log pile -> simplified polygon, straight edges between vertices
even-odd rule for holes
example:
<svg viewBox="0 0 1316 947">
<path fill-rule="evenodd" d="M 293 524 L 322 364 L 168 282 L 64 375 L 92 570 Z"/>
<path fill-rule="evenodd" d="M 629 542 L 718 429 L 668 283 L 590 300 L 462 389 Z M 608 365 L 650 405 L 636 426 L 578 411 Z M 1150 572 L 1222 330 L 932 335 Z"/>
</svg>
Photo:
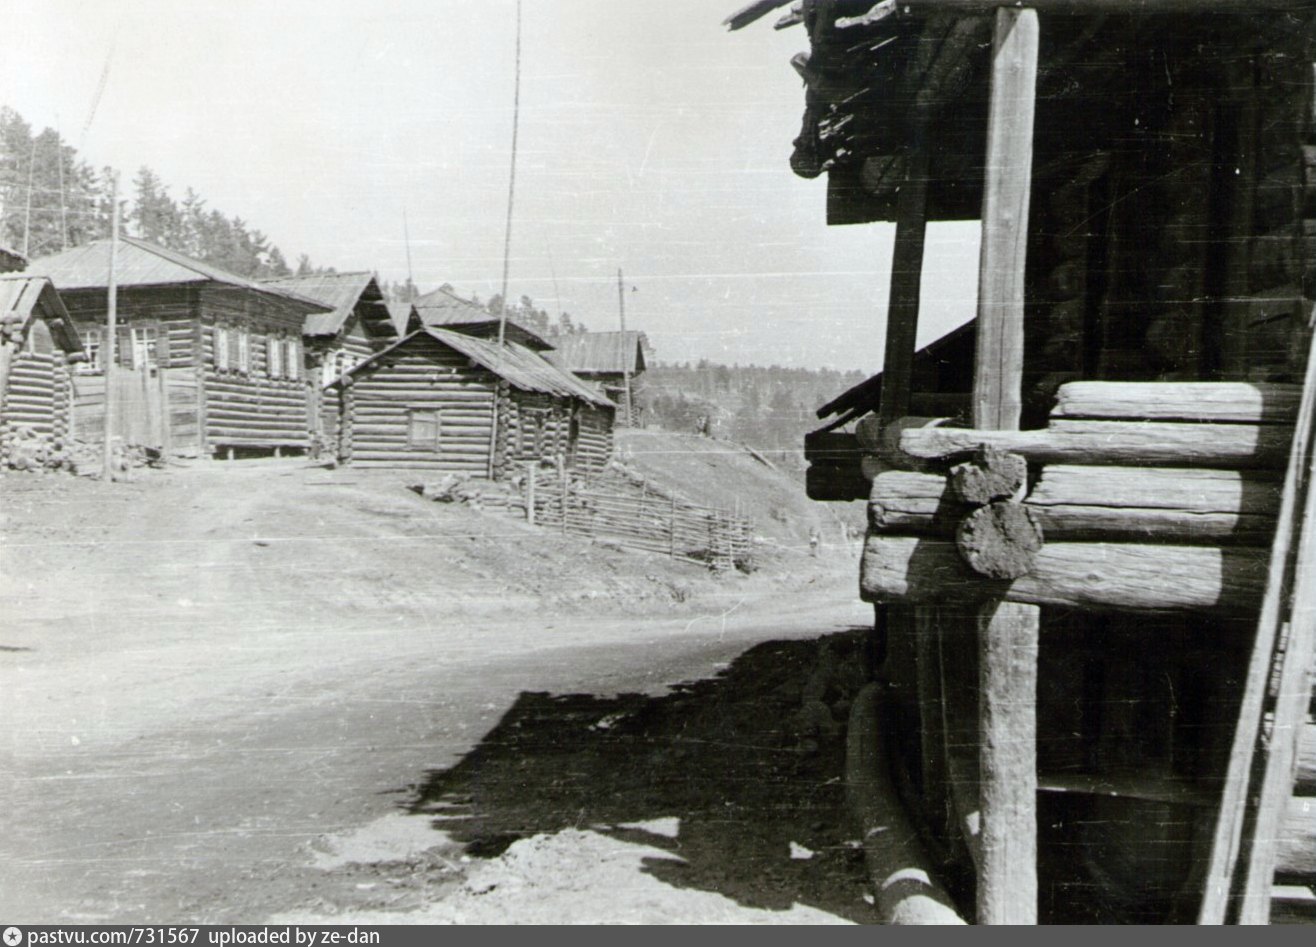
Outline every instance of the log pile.
<svg viewBox="0 0 1316 947">
<path fill-rule="evenodd" d="M 910 465 L 923 464 L 923 470 L 882 470 L 873 479 L 869 505 L 870 529 L 861 578 L 863 596 L 871 602 L 938 602 L 952 596 L 971 601 L 994 596 L 1025 603 L 1121 610 L 1253 612 L 1259 599 L 1282 486 L 1278 473 L 1291 441 L 1298 386 L 1259 384 L 1076 382 L 1061 386 L 1049 428 L 1014 433 L 935 427 L 908 428 L 899 435 L 900 448 Z"/>
</svg>

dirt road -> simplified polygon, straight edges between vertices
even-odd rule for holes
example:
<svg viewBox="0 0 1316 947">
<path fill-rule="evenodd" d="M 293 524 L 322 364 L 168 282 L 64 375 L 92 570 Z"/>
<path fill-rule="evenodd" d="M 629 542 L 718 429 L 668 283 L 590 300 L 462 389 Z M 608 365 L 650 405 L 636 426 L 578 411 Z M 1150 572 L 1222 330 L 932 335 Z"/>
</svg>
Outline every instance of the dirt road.
<svg viewBox="0 0 1316 947">
<path fill-rule="evenodd" d="M 285 464 L 181 471 L 119 486 L 47 478 L 6 484 L 0 591 L 13 608 L 0 626 L 4 811 L 0 842 L 0 916 L 21 921 L 250 922 L 275 917 L 409 921 L 708 920 L 762 922 L 870 919 L 857 850 L 844 835 L 830 728 L 800 709 L 814 690 L 845 710 L 834 654 L 855 646 L 851 633 L 820 649 L 812 638 L 863 624 L 846 564 L 802 560 L 789 579 L 764 574 L 715 580 L 694 568 L 603 549 L 578 549 L 559 538 L 463 509 L 435 508 L 391 483 Z"/>
</svg>

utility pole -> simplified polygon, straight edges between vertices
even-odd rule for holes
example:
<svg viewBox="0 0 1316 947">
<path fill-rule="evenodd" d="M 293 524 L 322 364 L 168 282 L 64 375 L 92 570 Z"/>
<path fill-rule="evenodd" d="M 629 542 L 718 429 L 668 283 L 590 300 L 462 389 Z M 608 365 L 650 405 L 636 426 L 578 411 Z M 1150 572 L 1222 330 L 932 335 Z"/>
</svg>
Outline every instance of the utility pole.
<svg viewBox="0 0 1316 947">
<path fill-rule="evenodd" d="M 36 145 L 36 139 L 34 136 L 30 151 L 24 230 L 23 255 L 26 258 L 30 257 L 30 231 L 32 200 L 34 164 Z"/>
<path fill-rule="evenodd" d="M 408 299 L 405 301 L 409 303 L 414 300 L 415 286 L 413 279 L 412 261 L 407 212 L 405 206 L 403 209 L 404 239 L 407 263 L 408 283 Z"/>
<path fill-rule="evenodd" d="M 114 373 L 116 366 L 117 298 L 117 247 L 119 236 L 118 177 L 116 172 L 111 179 L 111 234 L 109 264 L 106 336 L 101 348 L 105 359 L 104 433 L 103 482 L 110 482 L 113 478 L 113 435 Z"/>
<path fill-rule="evenodd" d="M 517 0 L 517 5 L 513 124 L 510 163 L 509 184 L 501 293 L 501 301 L 499 309 L 499 326 L 498 341 L 500 349 L 505 343 L 507 300 L 513 215 L 514 194 L 519 124 L 519 96 L 521 71 L 522 19 L 522 0 Z"/>
<path fill-rule="evenodd" d="M 619 266 L 618 274 L 619 313 L 621 334 L 619 344 L 624 383 L 624 413 L 625 425 L 629 427 L 633 421 L 631 378 L 629 363 L 629 348 L 626 333 L 623 276 L 622 270 Z"/>
<path fill-rule="evenodd" d="M 68 235 L 66 197 L 63 166 L 63 143 L 59 130 L 60 122 L 57 114 L 56 119 L 57 128 L 56 151 L 60 199 L 61 243 L 61 251 L 68 250 Z"/>
</svg>

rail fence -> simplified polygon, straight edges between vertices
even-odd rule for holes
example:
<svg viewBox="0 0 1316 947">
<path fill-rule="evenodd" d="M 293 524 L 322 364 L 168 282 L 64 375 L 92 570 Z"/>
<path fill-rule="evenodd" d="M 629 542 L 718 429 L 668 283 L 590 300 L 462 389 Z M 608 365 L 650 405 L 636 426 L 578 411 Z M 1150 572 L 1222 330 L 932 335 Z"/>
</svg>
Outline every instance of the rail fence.
<svg viewBox="0 0 1316 947">
<path fill-rule="evenodd" d="M 554 472 L 538 471 L 525 476 L 520 497 L 527 520 L 542 527 L 615 543 L 624 548 L 651 552 L 727 570 L 748 565 L 751 553 L 751 522 L 737 512 L 688 504 L 648 489 L 605 480 L 581 481 L 557 476 Z"/>
</svg>

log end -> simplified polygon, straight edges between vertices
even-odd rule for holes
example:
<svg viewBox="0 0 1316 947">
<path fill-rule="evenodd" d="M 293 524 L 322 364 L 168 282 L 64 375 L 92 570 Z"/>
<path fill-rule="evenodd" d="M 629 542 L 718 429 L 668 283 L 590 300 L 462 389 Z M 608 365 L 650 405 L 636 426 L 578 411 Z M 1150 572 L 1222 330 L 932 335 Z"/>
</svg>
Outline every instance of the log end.
<svg viewBox="0 0 1316 947">
<path fill-rule="evenodd" d="M 1016 579 L 1029 573 L 1043 544 L 1042 530 L 1031 511 L 1016 501 L 998 500 L 976 510 L 962 521 L 956 533 L 956 546 L 963 560 L 978 574 L 995 579 Z"/>
<path fill-rule="evenodd" d="M 972 460 L 956 465 L 951 469 L 950 482 L 953 495 L 964 502 L 976 505 L 981 505 L 1014 497 L 1027 480 L 1027 462 L 1022 456 L 984 445 L 975 454 Z"/>
</svg>

